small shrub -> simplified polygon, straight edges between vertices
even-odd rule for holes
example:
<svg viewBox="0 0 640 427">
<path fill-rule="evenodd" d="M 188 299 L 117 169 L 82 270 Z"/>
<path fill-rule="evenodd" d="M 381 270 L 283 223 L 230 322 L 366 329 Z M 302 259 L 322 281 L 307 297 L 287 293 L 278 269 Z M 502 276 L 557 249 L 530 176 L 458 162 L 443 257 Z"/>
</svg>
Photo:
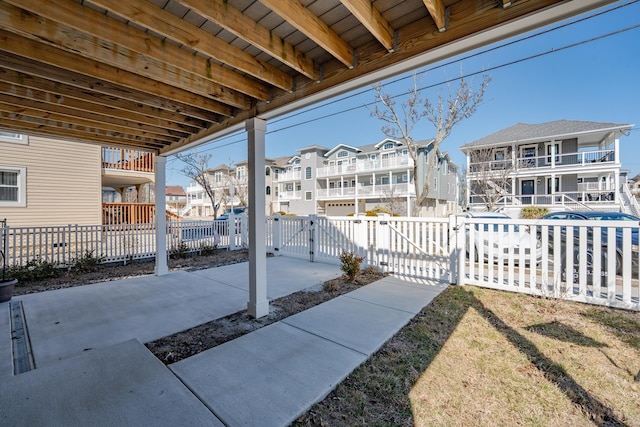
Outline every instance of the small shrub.
<svg viewBox="0 0 640 427">
<path fill-rule="evenodd" d="M 8 268 L 8 276 L 21 282 L 28 282 L 57 277 L 60 275 L 60 269 L 56 266 L 58 264 L 42 260 L 35 259 L 28 261 L 26 265 L 14 265 Z"/>
<path fill-rule="evenodd" d="M 74 269 L 82 273 L 92 272 L 96 270 L 98 265 L 104 262 L 105 257 L 99 256 L 95 256 L 93 250 L 89 251 L 87 250 L 84 255 L 77 259 L 76 260 L 73 266 Z"/>
<path fill-rule="evenodd" d="M 171 250 L 170 251 L 170 256 L 179 259 L 186 258 L 189 252 L 189 248 L 187 244 L 185 242 L 181 242 L 177 245 L 173 246 Z"/>
<path fill-rule="evenodd" d="M 209 256 L 214 254 L 217 249 L 217 245 L 211 245 L 206 243 L 202 243 L 200 247 L 200 254 L 203 256 Z"/>
<path fill-rule="evenodd" d="M 364 259 L 363 257 L 359 257 L 352 252 L 343 251 L 340 256 L 341 268 L 345 275 L 349 281 L 353 281 L 360 271 L 361 265 Z"/>
<path fill-rule="evenodd" d="M 328 281 L 323 284 L 323 290 L 326 292 L 336 292 L 339 288 L 338 284 L 338 280 L 330 280 L 332 281 Z"/>
<path fill-rule="evenodd" d="M 543 207 L 533 206 L 528 206 L 521 209 L 520 218 L 525 219 L 538 219 L 549 213 L 548 209 Z"/>
</svg>

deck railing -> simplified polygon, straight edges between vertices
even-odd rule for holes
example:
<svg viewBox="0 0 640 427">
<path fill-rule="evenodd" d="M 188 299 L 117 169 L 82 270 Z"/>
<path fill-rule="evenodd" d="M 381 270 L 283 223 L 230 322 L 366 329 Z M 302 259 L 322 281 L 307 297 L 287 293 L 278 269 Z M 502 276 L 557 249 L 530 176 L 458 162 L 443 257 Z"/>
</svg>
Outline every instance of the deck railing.
<svg viewBox="0 0 640 427">
<path fill-rule="evenodd" d="M 102 147 L 102 167 L 105 169 L 111 169 L 129 171 L 154 173 L 154 153 L 146 152 L 135 150 L 124 149 L 109 147 Z"/>
<path fill-rule="evenodd" d="M 154 222 L 155 216 L 155 204 L 151 203 L 103 203 L 103 225 L 138 224 Z M 167 220 L 181 220 L 180 216 L 170 211 L 166 211 Z"/>
</svg>

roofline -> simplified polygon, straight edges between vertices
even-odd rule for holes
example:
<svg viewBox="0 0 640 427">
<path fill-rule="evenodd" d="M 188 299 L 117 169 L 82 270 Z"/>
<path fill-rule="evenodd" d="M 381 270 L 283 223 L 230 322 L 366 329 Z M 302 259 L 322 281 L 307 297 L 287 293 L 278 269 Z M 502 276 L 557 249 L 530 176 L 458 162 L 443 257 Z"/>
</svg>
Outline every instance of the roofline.
<svg viewBox="0 0 640 427">
<path fill-rule="evenodd" d="M 620 131 L 624 129 L 629 130 L 636 126 L 633 124 L 627 124 L 619 126 L 595 129 L 587 131 L 575 132 L 553 135 L 548 135 L 532 138 L 503 141 L 494 143 L 471 145 L 474 142 L 459 147 L 461 151 L 466 153 L 465 149 L 471 149 L 481 147 L 488 147 L 492 146 L 516 143 L 536 142 L 545 141 L 549 139 L 561 139 L 566 137 L 577 136 L 606 131 Z"/>
</svg>

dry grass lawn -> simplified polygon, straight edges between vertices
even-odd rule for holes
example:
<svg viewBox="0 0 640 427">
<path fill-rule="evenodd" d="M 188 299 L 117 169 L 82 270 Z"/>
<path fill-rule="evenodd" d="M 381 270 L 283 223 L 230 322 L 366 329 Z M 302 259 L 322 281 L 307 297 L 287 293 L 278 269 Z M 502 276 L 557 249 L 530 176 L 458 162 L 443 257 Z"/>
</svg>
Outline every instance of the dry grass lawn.
<svg viewBox="0 0 640 427">
<path fill-rule="evenodd" d="M 297 425 L 355 426 L 494 426 L 498 425 L 547 426 L 640 425 L 640 383 L 633 380 L 640 369 L 640 313 L 630 312 L 472 287 L 450 287 L 377 353 L 351 375 L 326 398 L 298 420 Z"/>
</svg>

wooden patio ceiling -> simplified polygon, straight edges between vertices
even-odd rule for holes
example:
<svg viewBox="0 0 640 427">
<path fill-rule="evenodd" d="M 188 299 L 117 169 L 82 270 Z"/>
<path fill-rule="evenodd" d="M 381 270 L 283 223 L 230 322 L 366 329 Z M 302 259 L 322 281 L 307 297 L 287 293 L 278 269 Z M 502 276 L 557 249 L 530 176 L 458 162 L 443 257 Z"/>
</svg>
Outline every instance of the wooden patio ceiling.
<svg viewBox="0 0 640 427">
<path fill-rule="evenodd" d="M 328 97 L 479 46 L 608 4 L 611 0 L 151 0 L 0 0 L 0 130 L 136 148 L 169 154 L 241 128 L 246 119 L 253 117 L 271 118 Z"/>
</svg>

